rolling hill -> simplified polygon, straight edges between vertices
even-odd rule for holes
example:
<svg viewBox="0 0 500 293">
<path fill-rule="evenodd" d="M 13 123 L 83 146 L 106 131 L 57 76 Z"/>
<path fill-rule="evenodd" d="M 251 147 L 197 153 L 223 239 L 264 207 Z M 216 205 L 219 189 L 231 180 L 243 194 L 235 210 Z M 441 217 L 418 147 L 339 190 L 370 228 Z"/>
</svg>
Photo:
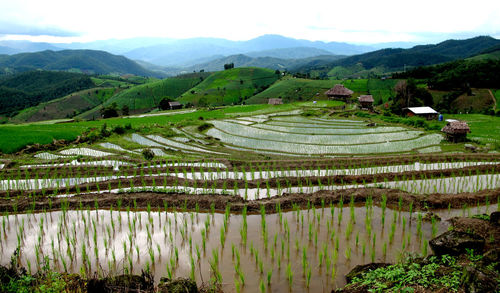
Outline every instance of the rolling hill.
<svg viewBox="0 0 500 293">
<path fill-rule="evenodd" d="M 162 98 L 167 97 L 174 99 L 176 98 L 196 85 L 206 78 L 211 73 L 192 73 L 190 74 L 182 75 L 144 84 L 133 87 L 120 92 L 108 99 L 101 105 L 98 106 L 77 116 L 78 118 L 90 119 L 100 117 L 100 110 L 104 107 L 116 103 L 120 110 L 126 104 L 129 108 L 131 113 L 143 113 L 148 111 L 157 107 Z"/>
<path fill-rule="evenodd" d="M 306 64 L 295 70 L 302 73 L 309 73 L 313 76 L 318 76 L 323 78 L 331 76 L 346 77 L 355 77 L 359 76 L 359 72 L 371 70 L 377 68 L 382 72 L 388 72 L 402 70 L 406 68 L 437 64 L 468 57 L 478 54 L 489 48 L 500 44 L 500 40 L 495 39 L 487 36 L 482 36 L 464 40 L 448 40 L 435 45 L 421 45 L 408 49 L 383 49 L 363 54 L 352 56 L 331 62 L 314 63 Z M 344 76 L 338 76 L 343 67 L 348 69 Z M 357 66 L 358 70 L 351 70 Z M 336 72 L 332 73 L 332 69 L 336 69 Z"/>
<path fill-rule="evenodd" d="M 348 88 L 354 91 L 353 97 L 355 98 L 360 95 L 365 94 L 372 94 L 377 104 L 378 103 L 386 102 L 390 96 L 394 96 L 394 86 L 398 80 L 392 79 L 383 80 L 377 79 L 345 80 L 316 80 L 287 77 L 277 82 L 265 90 L 250 98 L 245 103 L 252 104 L 267 103 L 268 98 L 282 98 L 284 103 L 299 101 L 322 100 L 327 98 L 324 93 L 336 84 L 343 84 Z"/>
<path fill-rule="evenodd" d="M 83 74 L 63 72 L 39 71 L 32 71 L 22 73 L 0 80 L 0 114 L 9 114 L 59 97 L 67 95 L 73 92 L 94 87 L 95 85 L 89 76 Z"/>
<path fill-rule="evenodd" d="M 238 104 L 258 93 L 266 89 L 278 79 L 279 75 L 273 70 L 261 68 L 235 68 L 214 73 L 188 92 L 185 93 L 177 100 L 184 104 L 190 103 L 201 106 L 208 105 L 225 105 Z"/>
<path fill-rule="evenodd" d="M 87 50 L 71 50 L 53 51 L 48 50 L 44 51 L 31 53 L 24 53 L 12 55 L 0 55 L 0 74 L 16 72 L 23 72 L 33 70 L 49 70 L 68 71 L 95 74 L 113 74 L 117 75 L 128 74 L 132 74 L 142 76 L 163 76 L 157 72 L 147 70 L 135 62 L 125 57 L 111 54 L 103 51 Z"/>
<path fill-rule="evenodd" d="M 56 99 L 23 110 L 17 115 L 10 120 L 13 122 L 31 122 L 69 118 L 73 117 L 81 113 L 89 110 L 103 103 L 118 92 L 120 91 L 120 89 L 114 88 L 93 88 L 69 94 L 69 95 Z"/>
</svg>

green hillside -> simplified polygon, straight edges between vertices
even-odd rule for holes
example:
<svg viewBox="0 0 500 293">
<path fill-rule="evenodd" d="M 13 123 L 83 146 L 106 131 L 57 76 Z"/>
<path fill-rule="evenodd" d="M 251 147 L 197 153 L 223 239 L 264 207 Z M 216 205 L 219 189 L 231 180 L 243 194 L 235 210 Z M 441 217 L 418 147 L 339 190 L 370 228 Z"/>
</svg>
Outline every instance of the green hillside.
<svg viewBox="0 0 500 293">
<path fill-rule="evenodd" d="M 96 74 L 113 74 L 118 75 L 127 74 L 131 74 L 143 76 L 163 76 L 155 72 L 147 70 L 135 62 L 125 57 L 111 54 L 103 51 L 89 50 L 72 50 L 52 51 L 48 50 L 34 53 L 24 53 L 8 56 L 3 56 L 0 59 L 0 74 L 16 72 L 23 72 L 33 70 L 48 70 L 69 71 L 81 73 Z"/>
<path fill-rule="evenodd" d="M 272 98 L 283 98 L 284 102 L 319 100 L 326 99 L 325 92 L 336 84 L 343 84 L 348 88 L 354 91 L 353 98 L 357 98 L 359 95 L 368 94 L 372 94 L 377 104 L 378 103 L 386 102 L 390 96 L 394 96 L 394 86 L 398 80 L 386 79 L 388 80 L 374 79 L 335 80 L 315 80 L 296 78 L 286 78 L 274 84 L 269 88 L 262 92 L 250 98 L 247 103 L 251 104 L 262 103 L 267 103 L 267 99 Z"/>
<path fill-rule="evenodd" d="M 55 99 L 45 103 L 42 103 L 34 107 L 27 108 L 11 119 L 14 122 L 31 122 L 47 120 L 52 120 L 66 118 L 71 118 L 81 113 L 89 110 L 103 103 L 118 92 L 121 90 L 114 88 L 94 88 L 73 93 L 61 98 Z"/>
<path fill-rule="evenodd" d="M 100 117 L 99 113 L 100 109 L 115 102 L 120 109 L 126 104 L 129 108 L 131 113 L 142 113 L 157 107 L 162 98 L 169 97 L 174 99 L 176 98 L 196 85 L 206 78 L 211 73 L 193 73 L 156 81 L 136 86 L 118 93 L 109 99 L 103 104 L 78 116 L 79 118 L 90 119 Z"/>
<path fill-rule="evenodd" d="M 225 105 L 238 104 L 264 90 L 274 83 L 279 78 L 279 74 L 276 74 L 274 70 L 259 68 L 236 68 L 214 73 L 207 78 L 201 83 L 184 94 L 178 100 L 184 104 L 191 103 L 197 105 Z"/>
<path fill-rule="evenodd" d="M 89 76 L 81 74 L 63 72 L 41 71 L 32 71 L 15 75 L 0 81 L 0 114 L 8 114 L 57 98 L 67 95 L 73 92 L 94 87 L 96 87 Z"/>
<path fill-rule="evenodd" d="M 350 78 L 362 76 L 362 72 L 372 71 L 381 73 L 399 71 L 414 67 L 430 65 L 461 59 L 476 55 L 481 53 L 488 49 L 500 45 L 500 40 L 484 36 L 463 40 L 449 40 L 433 45 L 422 45 L 407 49 L 394 48 L 383 49 L 363 54 L 352 56 L 335 61 L 311 64 L 304 65 L 296 69 L 297 72 L 308 73 L 313 77 L 319 77 L 324 78 L 331 77 Z M 336 71 L 333 75 L 331 70 L 337 67 Z M 344 72 L 340 71 L 342 68 Z"/>
</svg>

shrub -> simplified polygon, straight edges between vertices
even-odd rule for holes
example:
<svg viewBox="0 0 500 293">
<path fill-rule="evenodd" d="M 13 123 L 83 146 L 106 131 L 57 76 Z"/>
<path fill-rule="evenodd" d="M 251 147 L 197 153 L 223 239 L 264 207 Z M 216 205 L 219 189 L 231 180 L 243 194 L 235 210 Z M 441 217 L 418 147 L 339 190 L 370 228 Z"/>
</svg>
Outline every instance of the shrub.
<svg viewBox="0 0 500 293">
<path fill-rule="evenodd" d="M 142 153 L 143 157 L 147 160 L 152 160 L 155 156 L 154 152 L 151 149 L 147 148 L 142 151 Z"/>
</svg>

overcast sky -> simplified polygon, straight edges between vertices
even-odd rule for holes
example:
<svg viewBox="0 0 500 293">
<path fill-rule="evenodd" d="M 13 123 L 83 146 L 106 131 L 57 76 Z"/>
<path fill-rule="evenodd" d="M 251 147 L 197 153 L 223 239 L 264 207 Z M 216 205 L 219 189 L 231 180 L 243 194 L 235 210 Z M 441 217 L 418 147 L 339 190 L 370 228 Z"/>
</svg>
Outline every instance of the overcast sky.
<svg viewBox="0 0 500 293">
<path fill-rule="evenodd" d="M 362 1 L 310 0 L 294 1 L 258 0 L 248 1 L 226 0 L 165 0 L 161 1 L 141 0 L 0 0 L 0 39 L 24 39 L 53 42 L 88 41 L 116 38 L 151 37 L 185 38 L 198 37 L 216 37 L 234 40 L 246 40 L 265 34 L 278 34 L 299 39 L 361 43 L 372 43 L 402 41 L 425 43 L 433 43 L 452 38 L 462 39 L 479 35 L 490 35 L 500 39 L 500 0 L 451 1 L 445 0 L 428 0 L 412 1 L 398 0 Z"/>
</svg>

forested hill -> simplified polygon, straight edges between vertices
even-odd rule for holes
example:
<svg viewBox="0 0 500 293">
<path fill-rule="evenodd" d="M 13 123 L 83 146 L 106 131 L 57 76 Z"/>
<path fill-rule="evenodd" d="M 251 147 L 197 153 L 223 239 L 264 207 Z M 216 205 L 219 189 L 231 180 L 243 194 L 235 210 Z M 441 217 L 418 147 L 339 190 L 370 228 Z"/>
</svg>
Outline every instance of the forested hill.
<svg viewBox="0 0 500 293">
<path fill-rule="evenodd" d="M 51 100 L 80 90 L 91 88 L 95 86 L 91 79 L 88 75 L 75 73 L 43 71 L 31 71 L 14 75 L 14 76 L 0 80 L 0 114 L 7 114 Z"/>
<path fill-rule="evenodd" d="M 383 49 L 363 54 L 353 56 L 327 63 L 317 64 L 307 64 L 296 70 L 305 73 L 315 70 L 319 70 L 325 73 L 336 67 L 343 67 L 347 68 L 355 66 L 361 66 L 363 70 L 369 70 L 376 67 L 383 68 L 387 71 L 401 70 L 405 67 L 414 67 L 437 64 L 464 58 L 479 54 L 492 47 L 500 45 L 500 40 L 487 36 L 482 36 L 464 40 L 449 40 L 433 45 L 421 45 L 408 49 Z"/>
<path fill-rule="evenodd" d="M 46 70 L 70 71 L 77 72 L 95 74 L 132 74 L 142 76 L 150 76 L 161 77 L 155 72 L 147 70 L 135 62 L 125 57 L 111 54 L 105 51 L 89 50 L 71 50 L 55 51 L 48 50 L 34 53 L 24 53 L 12 55 L 0 55 L 0 74 L 22 72 L 39 69 Z"/>
</svg>

